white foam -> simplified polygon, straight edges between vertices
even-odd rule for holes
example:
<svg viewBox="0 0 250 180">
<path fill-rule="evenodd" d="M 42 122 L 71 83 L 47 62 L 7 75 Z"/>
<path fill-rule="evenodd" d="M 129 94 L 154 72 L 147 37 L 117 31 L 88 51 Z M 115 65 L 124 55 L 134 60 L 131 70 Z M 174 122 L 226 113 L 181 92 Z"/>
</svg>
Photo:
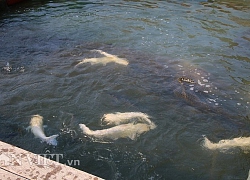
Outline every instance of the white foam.
<svg viewBox="0 0 250 180">
<path fill-rule="evenodd" d="M 216 99 L 214 99 L 208 98 L 209 101 L 216 102 Z"/>
<path fill-rule="evenodd" d="M 202 84 L 200 80 L 198 78 L 198 83 L 200 86 L 204 86 L 206 84 Z"/>
</svg>

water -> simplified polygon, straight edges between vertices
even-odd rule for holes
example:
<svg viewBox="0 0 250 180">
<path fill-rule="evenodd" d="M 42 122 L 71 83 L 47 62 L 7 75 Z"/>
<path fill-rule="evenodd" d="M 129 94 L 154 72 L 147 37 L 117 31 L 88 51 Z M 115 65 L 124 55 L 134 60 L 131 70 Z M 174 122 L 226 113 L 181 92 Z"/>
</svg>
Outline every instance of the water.
<svg viewBox="0 0 250 180">
<path fill-rule="evenodd" d="M 209 1 L 100 1 L 61 1 L 57 2 L 47 1 L 35 1 L 25 2 L 0 13 L 0 64 L 2 68 L 8 63 L 14 67 L 25 67 L 25 72 L 14 71 L 7 73 L 2 71 L 0 75 L 0 106 L 1 140 L 36 153 L 56 153 L 63 154 L 62 164 L 69 160 L 79 160 L 80 164 L 70 164 L 74 167 L 107 179 L 246 179 L 250 165 L 249 154 L 237 149 L 225 153 L 208 151 L 202 148 L 201 143 L 202 135 L 206 135 L 214 142 L 222 139 L 250 135 L 249 121 L 250 83 L 249 79 L 250 17 L 250 4 L 249 0 L 213 2 Z M 156 129 L 142 135 L 135 141 L 123 139 L 110 143 L 95 142 L 80 133 L 78 123 L 84 123 L 92 129 L 100 129 L 100 119 L 103 113 L 139 111 L 149 114 L 157 125 Z M 183 99 L 175 96 L 173 92 L 179 85 L 177 79 L 182 75 L 195 76 L 208 85 L 204 92 L 196 94 L 213 107 L 220 107 L 223 111 L 212 111 L 187 102 Z M 41 114 L 44 118 L 44 124 L 49 126 L 44 130 L 47 135 L 59 133 L 58 146 L 54 147 L 41 143 L 25 130 L 32 114 Z M 99 49 L 129 60 L 130 64 L 126 67 L 112 63 L 105 66 L 85 64 L 75 67 L 78 61 L 98 55 L 89 51 L 93 49 Z"/>
</svg>

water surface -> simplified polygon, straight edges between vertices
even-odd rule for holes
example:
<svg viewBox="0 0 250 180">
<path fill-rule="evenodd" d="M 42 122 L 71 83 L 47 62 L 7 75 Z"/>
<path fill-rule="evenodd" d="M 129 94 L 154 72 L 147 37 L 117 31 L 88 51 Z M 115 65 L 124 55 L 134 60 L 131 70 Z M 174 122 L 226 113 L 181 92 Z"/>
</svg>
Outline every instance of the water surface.
<svg viewBox="0 0 250 180">
<path fill-rule="evenodd" d="M 206 135 L 214 142 L 227 138 L 250 135 L 249 121 L 250 83 L 249 77 L 250 47 L 250 1 L 234 0 L 216 2 L 208 1 L 89 1 L 61 1 L 57 2 L 47 1 L 35 1 L 25 2 L 0 13 L 0 64 L 3 68 L 8 61 L 13 67 L 25 66 L 25 72 L 0 73 L 0 106 L 1 140 L 36 153 L 54 153 L 63 154 L 62 164 L 69 160 L 80 160 L 80 164 L 71 164 L 76 168 L 107 179 L 246 179 L 250 164 L 250 155 L 238 149 L 225 153 L 208 151 L 202 148 L 201 143 L 202 135 Z M 95 142 L 80 133 L 78 123 L 84 123 L 92 129 L 102 128 L 99 121 L 103 113 L 139 111 L 149 114 L 157 125 L 156 129 L 142 135 L 135 141 L 123 139 L 110 143 Z M 184 75 L 208 81 L 208 88 L 196 95 L 215 108 L 219 107 L 223 111 L 212 111 L 186 101 L 173 93 L 178 86 L 177 79 Z M 41 114 L 44 118 L 44 124 L 49 125 L 45 130 L 47 135 L 60 133 L 58 146 L 54 147 L 41 143 L 30 133 L 25 131 L 33 114 Z M 79 60 L 99 55 L 90 51 L 94 49 L 99 49 L 126 59 L 130 62 L 127 67 L 112 63 L 105 66 L 85 64 L 75 67 Z"/>
</svg>

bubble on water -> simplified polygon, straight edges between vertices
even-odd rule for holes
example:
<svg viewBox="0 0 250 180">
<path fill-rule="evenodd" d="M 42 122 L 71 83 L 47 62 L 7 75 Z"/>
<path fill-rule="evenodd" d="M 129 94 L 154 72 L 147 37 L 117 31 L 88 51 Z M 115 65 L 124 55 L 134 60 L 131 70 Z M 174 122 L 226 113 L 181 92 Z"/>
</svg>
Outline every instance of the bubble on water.
<svg viewBox="0 0 250 180">
<path fill-rule="evenodd" d="M 142 158 L 143 154 L 144 153 L 139 152 L 138 153 Z"/>
<path fill-rule="evenodd" d="M 241 103 L 237 103 L 237 105 L 241 105 Z"/>
<path fill-rule="evenodd" d="M 193 92 L 194 88 L 195 87 L 190 87 L 190 91 L 191 89 Z"/>
<path fill-rule="evenodd" d="M 198 80 L 198 83 L 200 86 L 204 86 L 206 84 L 202 84 L 200 80 Z"/>
<path fill-rule="evenodd" d="M 236 93 L 241 93 L 239 91 L 235 90 Z"/>
<path fill-rule="evenodd" d="M 209 101 L 216 102 L 216 99 L 214 99 L 208 98 Z"/>
<path fill-rule="evenodd" d="M 215 103 L 216 106 L 220 105 L 218 104 L 220 103 Z"/>
<path fill-rule="evenodd" d="M 205 93 L 210 93 L 207 91 L 202 91 Z"/>
</svg>

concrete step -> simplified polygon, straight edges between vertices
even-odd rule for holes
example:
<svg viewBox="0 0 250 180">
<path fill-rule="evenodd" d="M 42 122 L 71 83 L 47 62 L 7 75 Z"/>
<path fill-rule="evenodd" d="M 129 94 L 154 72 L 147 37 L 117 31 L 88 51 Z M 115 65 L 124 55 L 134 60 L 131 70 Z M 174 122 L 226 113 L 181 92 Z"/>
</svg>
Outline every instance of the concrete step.
<svg viewBox="0 0 250 180">
<path fill-rule="evenodd" d="M 52 160 L 46 158 L 28 151 L 22 149 L 4 142 L 0 141 L 0 179 L 6 180 L 7 179 L 17 179 L 21 180 L 25 179 L 40 180 L 52 180 L 50 179 L 61 180 L 101 180 L 103 179 L 98 177 L 71 167 Z"/>
</svg>

